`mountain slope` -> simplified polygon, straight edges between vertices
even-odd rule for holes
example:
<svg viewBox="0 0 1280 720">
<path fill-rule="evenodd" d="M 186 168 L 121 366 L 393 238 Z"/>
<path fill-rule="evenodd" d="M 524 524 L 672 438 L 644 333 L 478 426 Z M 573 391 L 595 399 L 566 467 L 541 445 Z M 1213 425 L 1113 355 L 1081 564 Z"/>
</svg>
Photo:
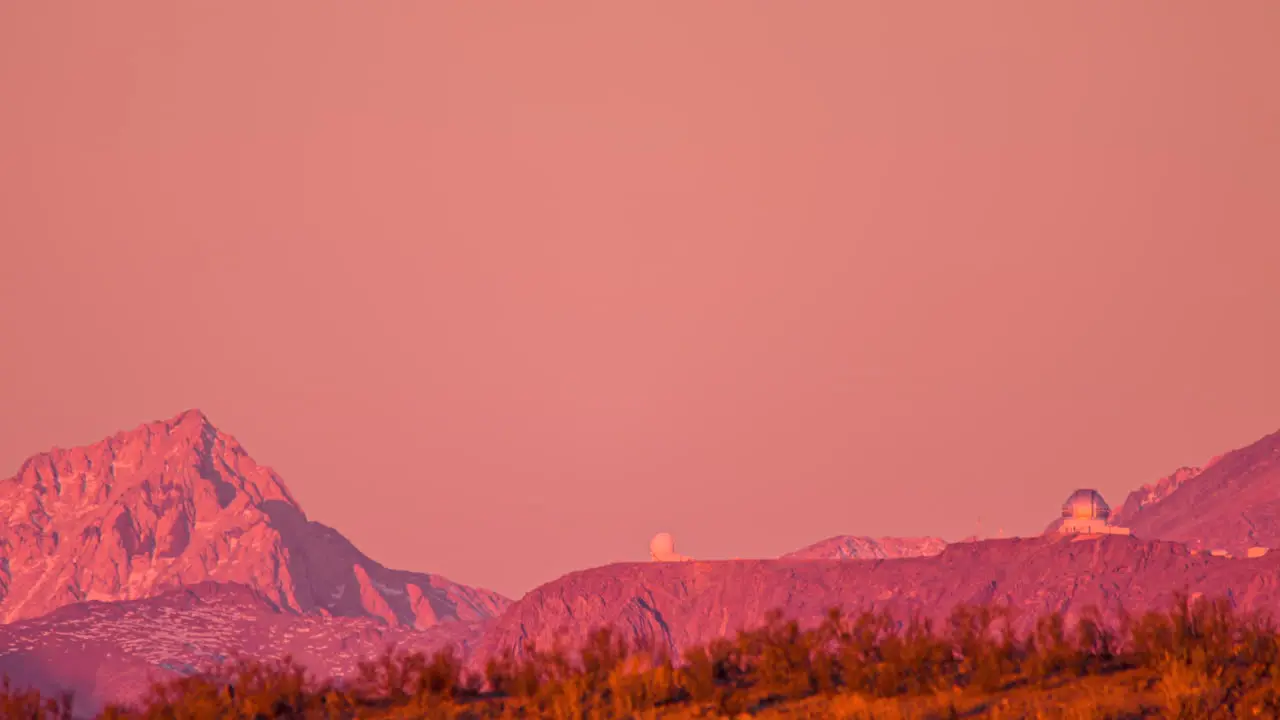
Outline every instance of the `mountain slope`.
<svg viewBox="0 0 1280 720">
<path fill-rule="evenodd" d="M 1177 590 L 1228 596 L 1242 609 L 1280 609 L 1280 552 L 1255 559 L 1227 559 L 1189 552 L 1182 544 L 1143 541 L 1124 535 L 1027 538 L 952 544 L 937 556 L 880 560 L 787 560 L 630 564 L 611 565 L 572 574 L 531 591 L 496 621 L 481 643 L 477 659 L 510 650 L 520 653 L 531 642 L 545 648 L 558 638 L 573 647 L 596 627 L 611 626 L 630 641 L 675 652 L 761 623 L 769 610 L 782 609 L 786 616 L 809 622 L 818 622 L 829 608 L 888 610 L 901 618 L 914 611 L 941 622 L 956 604 L 992 602 L 1011 606 L 1018 612 L 1016 627 L 1025 631 L 1038 614 L 1062 610 L 1072 617 L 1090 603 L 1114 614 L 1120 605 L 1133 612 L 1166 607 Z"/>
<path fill-rule="evenodd" d="M 948 544 L 939 538 L 931 537 L 906 538 L 892 537 L 875 538 L 862 536 L 836 536 L 818 542 L 782 556 L 781 559 L 841 560 L 846 559 L 882 559 L 930 556 L 940 554 Z"/>
<path fill-rule="evenodd" d="M 25 461 L 15 476 L 0 482 L 0 622 L 39 616 L 72 602 L 139 599 L 205 581 L 243 583 L 285 610 L 381 619 L 389 624 L 426 628 L 443 621 L 484 619 L 500 613 L 510 602 L 495 593 L 463 586 L 436 575 L 390 570 L 368 558 L 335 530 L 309 520 L 276 473 L 254 462 L 234 438 L 217 430 L 200 411 L 188 411 L 168 421 L 151 423 L 86 447 L 42 453 Z"/>
<path fill-rule="evenodd" d="M 1137 536 L 1183 542 L 1196 549 L 1224 549 L 1238 556 L 1254 545 L 1280 549 L 1280 431 L 1267 436 L 1248 446 L 1225 454 L 1200 472 L 1187 474 L 1181 481 L 1167 483 L 1173 487 L 1154 502 L 1138 503 L 1135 510 L 1129 511 L 1130 501 L 1121 517 Z"/>
<path fill-rule="evenodd" d="M 242 585 L 204 583 L 143 600 L 69 605 L 42 617 L 0 626 L 0 675 L 7 675 L 20 687 L 34 687 L 52 695 L 66 689 L 75 693 L 77 711 L 93 712 L 103 704 L 136 701 L 153 681 L 177 677 L 208 669 L 237 656 L 266 660 L 291 656 L 321 679 L 355 676 L 360 661 L 376 658 L 391 644 L 403 651 L 431 653 L 450 645 L 463 652 L 482 631 L 485 623 L 446 623 L 427 631 L 389 627 L 377 619 L 328 617 L 282 613 L 264 596 Z"/>
<path fill-rule="evenodd" d="M 1222 456 L 1216 456 L 1202 467 L 1183 467 L 1153 483 L 1144 485 L 1129 494 L 1121 508 L 1112 514 L 1112 523 L 1121 526 L 1141 510 L 1152 506 L 1162 501 L 1188 481 L 1195 478 L 1218 462 Z"/>
</svg>

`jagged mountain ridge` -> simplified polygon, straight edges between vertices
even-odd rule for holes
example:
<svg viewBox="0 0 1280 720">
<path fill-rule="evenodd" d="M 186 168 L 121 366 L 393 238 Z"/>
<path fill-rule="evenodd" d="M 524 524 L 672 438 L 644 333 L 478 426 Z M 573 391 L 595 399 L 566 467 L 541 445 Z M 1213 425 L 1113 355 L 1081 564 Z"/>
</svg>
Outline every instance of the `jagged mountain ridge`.
<svg viewBox="0 0 1280 720">
<path fill-rule="evenodd" d="M 1122 513 L 1122 519 L 1135 535 L 1181 542 L 1194 549 L 1223 549 L 1235 555 L 1242 555 L 1251 547 L 1280 548 L 1280 431 L 1262 438 L 1250 445 L 1224 454 L 1199 472 L 1185 473 L 1182 479 L 1168 482 L 1164 492 L 1154 502 L 1134 503 L 1136 509 Z"/>
<path fill-rule="evenodd" d="M 1139 488 L 1129 493 L 1121 507 L 1113 513 L 1111 520 L 1113 524 L 1122 525 L 1144 508 L 1148 508 L 1162 501 L 1185 483 L 1195 478 L 1218 462 L 1224 456 L 1218 455 L 1211 459 L 1202 467 L 1183 467 L 1176 470 L 1171 474 L 1152 483 L 1143 485 Z"/>
<path fill-rule="evenodd" d="M 67 450 L 56 448 L 26 460 L 14 476 L 0 482 L 0 621 L 7 622 L 39 616 L 70 603 L 138 599 L 207 581 L 244 583 L 286 611 L 379 618 L 390 625 L 426 628 L 445 621 L 485 619 L 499 614 L 510 602 L 496 593 L 457 584 L 437 575 L 390 570 L 368 558 L 334 529 L 309 520 L 276 472 L 257 464 L 233 437 L 216 429 L 202 412 L 193 409 L 166 421 L 145 424 L 89 446 Z"/>
<path fill-rule="evenodd" d="M 781 556 L 781 559 L 833 560 L 854 559 L 885 559 L 907 557 L 920 557 L 940 554 L 947 546 L 946 541 L 935 537 L 879 537 L 841 535 L 829 538 Z"/>
</svg>

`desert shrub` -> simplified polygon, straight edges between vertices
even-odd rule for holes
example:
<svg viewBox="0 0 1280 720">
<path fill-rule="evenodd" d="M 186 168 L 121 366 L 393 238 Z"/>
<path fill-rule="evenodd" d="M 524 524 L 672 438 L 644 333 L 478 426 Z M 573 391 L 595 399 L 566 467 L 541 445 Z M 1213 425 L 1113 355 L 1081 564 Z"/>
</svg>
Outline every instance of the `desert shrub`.
<svg viewBox="0 0 1280 720">
<path fill-rule="evenodd" d="M 1247 621 L 1233 614 L 1229 602 L 1224 599 L 1189 598 L 1184 592 L 1175 595 L 1172 607 L 1169 611 L 1149 611 L 1131 623 L 1130 636 L 1131 651 L 1137 661 L 1147 666 L 1156 666 L 1165 662 L 1168 656 L 1189 664 L 1197 655 L 1216 658 L 1226 658 L 1232 654 L 1238 641 L 1244 638 L 1248 625 Z"/>
<path fill-rule="evenodd" d="M 1005 676 L 1016 671 L 1016 649 L 1010 625 L 1011 613 L 1005 607 L 981 606 L 959 606 L 953 610 L 949 620 L 949 637 L 956 654 L 953 671 L 957 686 L 975 686 L 985 692 L 993 692 L 1002 686 Z"/>
<path fill-rule="evenodd" d="M 69 720 L 72 716 L 72 695 L 66 694 L 53 698 L 43 697 L 39 691 L 27 689 L 15 689 L 6 676 L 0 683 L 0 717 L 11 718 L 30 718 L 34 720 Z"/>
<path fill-rule="evenodd" d="M 713 641 L 704 647 L 694 647 L 687 651 L 685 656 L 687 665 L 680 671 L 678 683 L 696 702 L 703 702 L 715 698 L 721 689 L 737 687 L 743 681 L 743 674 L 740 656 L 733 644 L 726 639 L 721 638 Z"/>
<path fill-rule="evenodd" d="M 677 682 L 676 673 L 668 657 L 661 653 L 647 654 L 633 655 L 611 672 L 606 680 L 609 702 L 615 717 L 628 717 L 637 711 L 648 710 L 670 704 L 679 700 L 683 692 Z"/>
<path fill-rule="evenodd" d="M 899 623 L 887 613 L 864 612 L 838 632 L 835 652 L 840 678 L 845 689 L 879 697 L 890 697 L 901 694 L 919 694 L 932 692 L 935 688 L 950 684 L 956 662 L 953 650 L 948 640 L 936 633 L 930 620 L 914 615 L 904 623 Z"/>
<path fill-rule="evenodd" d="M 680 673 L 678 682 L 693 700 L 700 703 L 705 702 L 714 697 L 719 679 L 720 672 L 707 647 L 695 647 L 685 653 L 685 666 Z"/>
<path fill-rule="evenodd" d="M 1159 662 L 1160 679 L 1157 686 L 1164 702 L 1164 707 L 1170 717 L 1182 720 L 1209 717 L 1214 710 L 1221 706 L 1225 698 L 1221 688 L 1216 682 L 1221 669 L 1209 669 L 1207 662 L 1187 662 L 1173 655 L 1167 655 Z"/>
<path fill-rule="evenodd" d="M 118 717 L 137 717 L 161 719 L 220 717 L 246 718 L 267 717 L 289 717 L 320 712 L 331 699 L 327 687 L 311 680 L 303 667 L 287 657 L 279 660 L 267 662 L 239 660 L 208 674 L 182 678 L 154 684 L 142 701 L 140 707 L 130 711 L 119 708 L 109 708 L 109 714 Z"/>
<path fill-rule="evenodd" d="M 358 662 L 358 674 L 355 682 L 357 687 L 367 694 L 386 698 L 392 702 L 401 703 L 408 697 L 411 686 L 415 684 L 422 675 L 425 663 L 421 655 L 397 655 L 393 648 L 387 648 L 383 655 L 376 660 Z"/>
<path fill-rule="evenodd" d="M 812 668 L 814 634 L 801 631 L 797 622 L 784 620 L 780 612 L 770 612 L 761 628 L 740 634 L 738 643 L 742 657 L 748 658 L 744 668 L 747 683 L 766 694 L 783 698 L 808 696 L 815 689 Z"/>
<path fill-rule="evenodd" d="M 499 696 L 532 697 L 536 694 L 540 685 L 540 676 L 543 670 L 539 666 L 536 647 L 532 645 L 526 650 L 528 657 L 517 660 L 509 650 L 499 657 L 489 660 L 486 666 L 485 675 L 488 686 L 492 692 Z"/>
<path fill-rule="evenodd" d="M 1034 631 L 1028 640 L 1025 664 L 1028 678 L 1043 685 L 1071 667 L 1078 656 L 1077 651 L 1068 640 L 1063 616 L 1059 613 L 1052 613 L 1037 619 Z"/>
<path fill-rule="evenodd" d="M 875 687 L 875 666 L 881 659 L 880 645 L 882 640 L 893 632 L 892 620 L 886 615 L 863 612 L 850 623 L 842 622 L 840 618 L 834 618 L 836 623 L 835 654 L 839 676 L 843 686 L 847 689 L 865 694 L 871 694 Z"/>
<path fill-rule="evenodd" d="M 1085 608 L 1076 628 L 1076 665 L 1073 669 L 1078 676 L 1104 672 L 1115 665 L 1118 647 L 1118 641 L 1115 630 L 1110 627 L 1096 607 Z"/>
<path fill-rule="evenodd" d="M 462 679 L 462 664 L 451 647 L 433 655 L 430 662 L 425 663 L 417 680 L 415 691 L 417 695 L 434 695 L 453 696 L 466 692 L 467 689 Z"/>
</svg>

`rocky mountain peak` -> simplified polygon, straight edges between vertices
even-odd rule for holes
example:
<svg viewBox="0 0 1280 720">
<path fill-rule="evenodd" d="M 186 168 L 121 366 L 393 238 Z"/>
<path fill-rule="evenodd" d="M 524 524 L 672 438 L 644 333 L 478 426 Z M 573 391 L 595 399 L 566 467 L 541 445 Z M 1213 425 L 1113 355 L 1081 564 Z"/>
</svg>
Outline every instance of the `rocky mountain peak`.
<svg viewBox="0 0 1280 720">
<path fill-rule="evenodd" d="M 137 599 L 205 581 L 243 583 L 290 611 L 377 617 L 392 625 L 428 626 L 452 618 L 476 619 L 490 616 L 508 602 L 495 594 L 463 587 L 436 576 L 391 571 L 366 557 L 334 530 L 308 520 L 281 478 L 272 469 L 257 464 L 233 437 L 218 430 L 200 410 L 189 410 L 168 420 L 149 423 L 81 448 L 56 448 L 28 459 L 14 476 L 0 482 L 0 622 L 40 615 L 66 604 L 88 600 Z"/>
<path fill-rule="evenodd" d="M 930 556 L 940 554 L 947 546 L 947 542 L 935 537 L 883 537 L 847 536 L 832 537 L 782 556 L 783 559 L 841 560 L 852 559 L 882 559 Z"/>
</svg>

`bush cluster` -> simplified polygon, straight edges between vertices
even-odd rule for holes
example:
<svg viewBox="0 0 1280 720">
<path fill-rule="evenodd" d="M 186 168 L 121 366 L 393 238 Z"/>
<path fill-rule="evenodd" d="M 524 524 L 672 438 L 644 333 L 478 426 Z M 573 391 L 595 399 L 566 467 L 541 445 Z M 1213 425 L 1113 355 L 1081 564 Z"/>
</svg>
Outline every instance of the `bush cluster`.
<svg viewBox="0 0 1280 720">
<path fill-rule="evenodd" d="M 608 630 L 599 630 L 579 649 L 526 647 L 519 657 L 510 654 L 491 660 L 482 674 L 469 674 L 450 650 L 431 657 L 389 651 L 380 659 L 362 664 L 358 678 L 341 683 L 313 681 L 294 661 L 240 662 L 215 673 L 158 684 L 137 707 L 107 709 L 101 717 L 114 719 L 431 717 L 452 718 L 556 717 L 561 718 L 623 718 L 696 711 L 732 716 L 814 699 L 855 697 L 862 701 L 919 696 L 979 697 L 1014 691 L 1058 688 L 1081 678 L 1147 671 L 1151 692 L 1161 699 L 1157 717 L 1280 717 L 1280 635 L 1266 619 L 1234 615 L 1227 602 L 1179 597 L 1170 610 L 1105 622 L 1099 612 L 1086 611 L 1069 631 L 1060 613 L 1040 618 L 1031 632 L 1017 634 L 1007 609 L 984 606 L 958 608 L 938 627 L 920 617 L 901 622 L 887 614 L 870 612 L 849 616 L 833 610 L 816 626 L 804 628 L 775 611 L 762 626 L 688 651 L 678 660 L 657 648 L 632 648 Z M 70 698 L 48 699 L 6 683 L 0 689 L 0 712 L 5 717 L 70 718 Z M 960 716 L 954 705 L 939 714 Z"/>
</svg>

